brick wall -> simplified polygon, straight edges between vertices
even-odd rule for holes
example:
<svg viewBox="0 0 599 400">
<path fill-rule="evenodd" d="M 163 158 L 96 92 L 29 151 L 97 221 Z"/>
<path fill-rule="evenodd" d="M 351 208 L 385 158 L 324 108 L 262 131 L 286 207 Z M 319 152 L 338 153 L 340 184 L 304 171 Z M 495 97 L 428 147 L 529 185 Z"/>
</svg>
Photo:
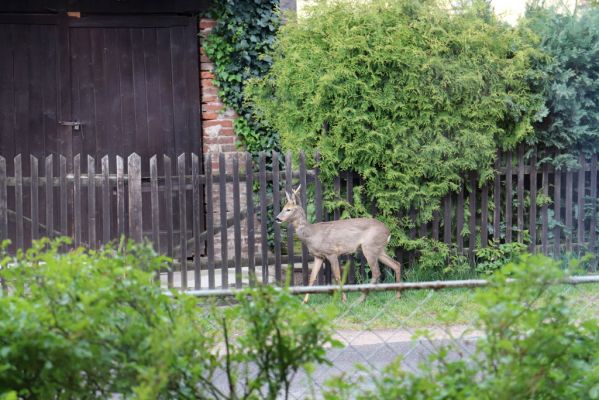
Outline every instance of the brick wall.
<svg viewBox="0 0 599 400">
<path fill-rule="evenodd" d="M 232 173 L 232 159 L 236 154 L 239 158 L 239 163 L 242 170 L 245 164 L 245 154 L 240 147 L 239 139 L 234 135 L 233 122 L 237 115 L 233 110 L 225 108 L 223 104 L 218 97 L 218 88 L 212 83 L 213 77 L 214 65 L 206 55 L 201 45 L 203 39 L 207 38 L 217 21 L 203 18 L 199 21 L 200 41 L 200 61 L 203 140 L 203 149 L 204 157 L 211 153 L 212 159 L 212 169 L 216 175 L 219 171 L 218 159 L 221 152 L 225 154 L 227 172 Z M 220 196 L 218 185 L 214 185 L 212 196 L 214 207 L 214 216 L 215 226 L 220 225 Z M 234 259 L 234 237 L 233 226 L 227 230 L 227 239 L 228 259 Z M 232 183 L 226 186 L 227 219 L 232 217 L 233 193 Z M 246 221 L 242 221 L 242 257 L 247 257 L 247 226 Z M 258 258 L 261 254 L 260 247 L 260 225 L 257 219 L 254 223 L 256 235 L 255 253 Z M 215 238 L 215 258 L 220 261 L 222 244 L 220 233 Z M 246 196 L 245 185 L 241 185 L 240 192 L 242 209 L 245 209 L 244 205 Z"/>
</svg>

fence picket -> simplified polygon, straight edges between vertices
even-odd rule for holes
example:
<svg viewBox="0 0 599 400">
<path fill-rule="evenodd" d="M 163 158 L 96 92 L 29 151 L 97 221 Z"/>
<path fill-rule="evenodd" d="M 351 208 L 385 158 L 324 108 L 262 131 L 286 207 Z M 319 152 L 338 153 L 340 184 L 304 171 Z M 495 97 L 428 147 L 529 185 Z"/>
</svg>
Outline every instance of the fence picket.
<svg viewBox="0 0 599 400">
<path fill-rule="evenodd" d="M 488 197 L 489 185 L 485 182 L 482 188 L 481 193 L 481 217 L 480 221 L 481 243 L 481 247 L 483 248 L 487 247 L 488 243 L 488 221 L 489 217 L 488 210 Z"/>
<path fill-rule="evenodd" d="M 8 238 L 8 212 L 7 179 L 7 174 L 6 159 L 2 156 L 0 156 L 0 243 Z"/>
<path fill-rule="evenodd" d="M 493 239 L 495 242 L 499 242 L 501 238 L 500 230 L 501 214 L 501 175 L 499 170 L 501 162 L 500 155 L 502 153 L 498 153 L 495 163 L 494 185 L 493 192 L 493 201 L 494 205 L 493 220 Z"/>
<path fill-rule="evenodd" d="M 537 198 L 537 171 L 536 167 L 537 159 L 536 152 L 531 156 L 530 167 L 530 176 L 529 180 L 530 188 L 530 199 L 529 222 L 529 228 L 530 238 L 529 251 L 533 253 L 537 251 L 537 204 L 536 206 Z"/>
<path fill-rule="evenodd" d="M 78 153 L 74 158 L 73 162 L 74 170 L 74 183 L 73 187 L 74 209 L 74 232 L 73 234 L 75 247 L 81 246 L 82 242 L 82 220 L 81 209 L 82 205 L 81 178 L 81 169 L 80 156 Z"/>
<path fill-rule="evenodd" d="M 39 166 L 38 159 L 32 155 L 30 155 L 30 175 L 31 179 L 30 184 L 30 198 L 31 228 L 30 232 L 32 241 L 39 239 Z"/>
<path fill-rule="evenodd" d="M 273 195 L 273 215 L 275 216 L 280 213 L 281 206 L 279 174 L 279 157 L 277 152 L 273 151 L 272 154 L 272 183 L 273 187 L 272 191 Z M 274 234 L 274 244 L 275 266 L 275 282 L 282 283 L 281 258 L 281 226 L 276 222 L 273 226 Z"/>
<path fill-rule="evenodd" d="M 181 286 L 182 290 L 188 290 L 188 276 L 187 259 L 188 255 L 187 246 L 187 235 L 186 188 L 185 176 L 186 170 L 186 156 L 184 152 L 178 156 L 177 161 L 178 185 L 178 202 L 179 224 L 179 238 L 180 258 Z M 223 247 L 227 247 L 224 244 Z"/>
<path fill-rule="evenodd" d="M 506 174 L 505 182 L 506 188 L 505 219 L 506 223 L 505 242 L 510 244 L 512 241 L 512 231 L 513 199 L 513 191 L 512 168 L 512 152 L 508 152 L 506 162 Z"/>
<path fill-rule="evenodd" d="M 560 226 L 561 218 L 561 179 L 562 175 L 561 170 L 556 169 L 554 175 L 554 218 L 556 223 L 554 229 L 554 257 L 559 257 L 561 251 L 560 247 L 561 237 L 561 230 Z"/>
<path fill-rule="evenodd" d="M 317 223 L 323 221 L 323 201 L 322 183 L 320 179 L 320 170 L 319 166 L 320 162 L 320 155 L 317 151 L 314 156 L 315 166 L 315 177 L 314 175 L 315 183 L 315 218 Z M 318 275 L 318 284 L 321 285 L 325 284 L 324 276 L 324 270 L 321 268 Z M 364 276 L 364 265 L 362 262 L 361 267 L 361 275 Z"/>
<path fill-rule="evenodd" d="M 17 248 L 23 248 L 24 244 L 24 232 L 23 209 L 23 187 L 22 164 L 22 159 L 21 154 L 14 157 L 15 192 L 16 226 L 16 244 Z"/>
<path fill-rule="evenodd" d="M 124 159 L 120 156 L 116 156 L 117 188 L 117 234 L 119 238 L 126 235 L 125 212 L 125 200 L 124 177 Z"/>
<path fill-rule="evenodd" d="M 102 221 L 103 243 L 108 243 L 111 238 L 111 207 L 110 194 L 111 186 L 109 177 L 110 173 L 109 168 L 109 158 L 107 154 L 101 159 L 102 179 Z"/>
<path fill-rule="evenodd" d="M 194 240 L 194 289 L 197 290 L 201 288 L 201 258 L 202 248 L 201 250 L 202 241 L 200 237 L 202 230 L 202 221 L 201 216 L 204 212 L 204 204 L 200 195 L 202 188 L 199 175 L 200 171 L 199 156 L 195 153 L 191 155 L 192 169 L 192 214 L 193 223 L 192 227 Z"/>
<path fill-rule="evenodd" d="M 476 174 L 473 171 L 470 175 L 469 214 L 470 212 L 469 227 L 469 256 L 472 262 L 474 261 L 474 256 L 476 248 L 476 224 L 477 220 L 476 211 L 477 211 L 476 200 L 477 178 Z"/>
<path fill-rule="evenodd" d="M 165 211 L 166 233 L 166 241 L 167 246 L 166 253 L 168 257 L 173 258 L 174 256 L 174 231 L 173 200 L 172 165 L 172 161 L 170 157 L 164 154 L 163 159 L 163 163 L 165 183 L 164 200 L 165 198 Z M 169 288 L 174 286 L 173 268 L 172 264 L 167 272 L 167 282 Z"/>
<path fill-rule="evenodd" d="M 566 238 L 566 251 L 568 252 L 572 251 L 572 235 L 574 234 L 573 229 L 573 218 L 572 214 L 573 210 L 573 170 L 568 169 L 566 173 L 565 204 L 565 216 Z"/>
<path fill-rule="evenodd" d="M 238 154 L 235 154 L 232 160 L 233 174 L 233 207 L 234 229 L 234 252 L 235 274 L 235 284 L 236 288 L 242 288 L 242 262 L 241 255 L 242 251 L 241 244 L 241 217 L 239 171 L 239 159 Z M 280 271 L 280 258 L 276 265 Z M 277 242 L 280 250 L 280 235 Z M 249 219 L 251 216 L 247 215 Z"/>
<path fill-rule="evenodd" d="M 207 243 L 207 257 L 208 279 L 208 284 L 210 289 L 215 288 L 215 271 L 214 248 L 214 214 L 213 203 L 214 199 L 213 186 L 212 157 L 212 154 L 209 153 L 206 158 L 205 164 L 206 182 L 206 196 L 207 200 L 206 207 L 206 221 Z"/>
<path fill-rule="evenodd" d="M 290 193 L 292 192 L 293 188 L 292 163 L 292 156 L 290 151 L 287 151 L 285 159 L 285 190 Z M 294 261 L 294 229 L 291 224 L 287 224 L 287 253 L 289 261 L 293 269 Z"/>
<path fill-rule="evenodd" d="M 95 162 L 94 158 L 88 155 L 87 160 L 87 184 L 88 206 L 87 214 L 88 216 L 88 243 L 90 248 L 96 248 L 96 201 L 95 178 Z"/>
<path fill-rule="evenodd" d="M 61 234 L 66 236 L 69 234 L 68 229 L 68 202 L 67 198 L 68 194 L 67 177 L 66 179 L 67 171 L 67 162 L 66 157 L 61 155 L 59 159 L 59 174 L 60 196 L 59 194 L 60 202 L 60 224 Z"/>
<path fill-rule="evenodd" d="M 444 199 L 444 217 L 443 221 L 444 227 L 444 241 L 447 245 L 451 245 L 451 195 L 449 192 Z"/>
<path fill-rule="evenodd" d="M 347 172 L 346 190 L 347 200 L 350 205 L 354 205 L 353 186 L 353 175 Z M 354 256 L 350 254 L 349 256 L 349 264 L 348 283 L 352 284 L 356 283 L 355 263 Z"/>
<path fill-rule="evenodd" d="M 221 284 L 223 288 L 228 288 L 228 252 L 227 217 L 227 204 L 226 195 L 227 191 L 226 186 L 226 165 L 225 154 L 221 152 L 219 155 L 219 196 L 220 204 L 221 246 Z"/>
<path fill-rule="evenodd" d="M 591 193 L 590 191 L 592 209 L 591 213 L 589 242 L 590 240 L 589 250 L 592 254 L 596 251 L 597 235 L 596 231 L 598 199 L 597 198 L 597 174 L 598 170 L 597 166 L 598 162 L 597 158 L 598 158 L 597 154 L 593 154 L 591 161 L 590 170 L 590 177 Z"/>
<path fill-rule="evenodd" d="M 304 210 L 307 210 L 307 183 L 306 172 L 305 153 L 300 150 L 299 159 L 300 185 L 301 185 L 300 192 L 301 205 Z M 309 276 L 310 272 L 308 266 L 308 258 L 309 256 L 307 246 L 302 242 L 302 279 L 304 285 L 308 285 L 309 281 Z"/>
<path fill-rule="evenodd" d="M 435 210 L 434 212 L 433 210 L 433 214 L 432 229 L 431 227 L 432 233 L 432 239 L 438 241 L 439 239 L 439 230 L 440 218 L 440 214 L 439 210 Z"/>
<path fill-rule="evenodd" d="M 267 207 L 266 190 L 267 183 L 266 176 L 265 154 L 262 152 L 259 157 L 259 179 L 260 187 L 259 191 L 260 199 L 260 217 L 261 229 L 260 233 L 261 239 L 261 254 L 262 276 L 262 283 L 269 283 L 268 270 L 268 246 L 267 223 L 267 215 L 268 211 Z"/>
<path fill-rule="evenodd" d="M 253 198 L 254 194 L 253 189 L 253 164 L 251 155 L 246 153 L 246 166 L 245 170 L 246 176 L 246 198 L 247 222 L 248 261 L 248 266 L 250 285 L 254 285 L 256 281 L 255 264 L 255 239 L 254 216 L 254 205 Z"/>
<path fill-rule="evenodd" d="M 45 158 L 45 164 L 44 169 L 46 182 L 45 183 L 45 219 L 46 235 L 51 238 L 55 236 L 54 227 L 54 207 L 53 168 L 53 155 L 51 154 Z"/>
<path fill-rule="evenodd" d="M 140 156 L 133 152 L 128 158 L 127 176 L 128 176 L 129 222 L 129 234 L 132 239 L 137 242 L 141 242 L 142 238 L 142 204 L 141 181 L 141 161 Z"/>
<path fill-rule="evenodd" d="M 464 252 L 464 245 L 462 233 L 464 225 L 464 187 L 465 185 L 463 181 L 458 194 L 456 213 L 456 241 L 459 255 L 460 254 L 461 256 Z"/>
<path fill-rule="evenodd" d="M 522 244 L 524 240 L 524 175 L 524 161 L 523 146 L 521 145 L 518 149 L 518 161 L 517 184 L 517 202 L 518 206 L 517 211 L 517 241 Z"/>
<path fill-rule="evenodd" d="M 548 205 L 546 200 L 549 196 L 549 167 L 547 163 L 544 163 L 542 170 L 542 185 L 543 193 L 545 200 L 541 209 L 542 223 L 542 229 L 541 233 L 542 241 L 542 252 L 545 256 L 549 254 L 548 249 Z"/>
<path fill-rule="evenodd" d="M 578 210 L 577 227 L 577 252 L 581 255 L 584 251 L 584 247 L 585 241 L 584 236 L 585 199 L 585 159 L 584 155 L 581 150 L 579 157 L 579 162 L 581 166 L 579 170 L 577 179 L 578 183 L 577 192 L 577 206 Z"/>
</svg>

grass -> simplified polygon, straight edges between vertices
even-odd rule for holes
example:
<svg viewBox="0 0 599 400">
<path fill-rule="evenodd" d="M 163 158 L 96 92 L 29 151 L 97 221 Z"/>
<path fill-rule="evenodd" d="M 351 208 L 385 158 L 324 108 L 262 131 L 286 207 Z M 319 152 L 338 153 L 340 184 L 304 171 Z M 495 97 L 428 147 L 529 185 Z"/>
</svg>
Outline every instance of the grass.
<svg viewBox="0 0 599 400">
<path fill-rule="evenodd" d="M 400 300 L 395 299 L 395 292 L 371 292 L 364 303 L 359 302 L 360 293 L 349 293 L 347 303 L 342 303 L 338 294 L 332 296 L 323 294 L 311 295 L 309 305 L 315 309 L 326 307 L 332 309 L 334 317 L 333 324 L 336 329 L 349 329 L 353 330 L 374 329 L 403 329 L 441 327 L 460 325 L 471 325 L 477 316 L 477 311 L 481 309 L 474 300 L 476 290 L 464 288 L 459 289 L 423 290 L 414 290 L 404 291 Z M 574 312 L 582 318 L 599 317 L 599 284 L 587 284 L 577 286 L 561 285 L 558 290 L 563 290 L 563 295 L 572 301 Z"/>
</svg>

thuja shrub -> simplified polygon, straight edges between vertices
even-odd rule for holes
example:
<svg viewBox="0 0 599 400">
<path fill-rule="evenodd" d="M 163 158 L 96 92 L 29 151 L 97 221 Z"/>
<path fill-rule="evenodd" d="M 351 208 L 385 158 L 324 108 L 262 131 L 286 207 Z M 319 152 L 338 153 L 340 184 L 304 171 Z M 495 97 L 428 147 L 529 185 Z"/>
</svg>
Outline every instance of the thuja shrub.
<svg viewBox="0 0 599 400">
<path fill-rule="evenodd" d="M 13 257 L 0 257 L 2 289 L 0 293 L 0 399 L 53 399 L 66 398 L 89 399 L 99 398 L 182 399 L 276 398 L 288 392 L 290 379 L 300 370 L 314 363 L 325 362 L 325 346 L 334 343 L 326 314 L 314 313 L 302 306 L 301 301 L 284 290 L 271 287 L 249 289 L 239 294 L 237 304 L 224 309 L 210 304 L 198 305 L 198 299 L 175 292 L 166 294 L 155 281 L 155 269 L 165 266 L 166 259 L 156 254 L 149 245 L 129 243 L 97 251 L 78 249 L 64 253 L 65 240 L 53 241 L 41 240 L 31 250 Z"/>
<path fill-rule="evenodd" d="M 373 1 L 324 1 L 309 9 L 307 16 L 287 23 L 281 30 L 274 50 L 272 67 L 265 77 L 253 81 L 246 91 L 262 118 L 280 132 L 283 148 L 294 150 L 320 151 L 322 178 L 329 182 L 342 171 L 356 171 L 364 181 L 360 192 L 377 205 L 382 217 L 394 231 L 394 245 L 406 238 L 399 234 L 405 226 L 404 220 L 397 218 L 398 212 L 414 207 L 419 210 L 420 222 L 429 220 L 441 197 L 457 187 L 466 172 L 477 170 L 483 181 L 492 175 L 492 164 L 498 148 L 510 149 L 532 133 L 532 125 L 542 104 L 541 96 L 531 92 L 527 81 L 533 78 L 529 63 L 537 56 L 536 37 L 525 29 L 515 29 L 497 20 L 484 1 L 458 2 L 461 6 L 448 9 L 448 2 L 411 0 Z M 367 208 L 350 207 L 353 214 L 363 213 Z"/>
<path fill-rule="evenodd" d="M 475 300 L 481 307 L 474 326 L 483 333 L 477 340 L 473 354 L 459 358 L 455 347 L 443 346 L 414 371 L 404 368 L 399 360 L 387 367 L 385 371 L 359 378 L 342 376 L 331 381 L 329 389 L 324 397 L 329 400 L 338 399 L 531 399 L 599 399 L 599 324 L 596 320 L 580 314 L 564 294 L 564 288 L 557 284 L 565 276 L 559 262 L 540 256 L 523 256 L 518 262 L 509 264 L 491 278 L 491 287 L 479 290 Z"/>
</svg>

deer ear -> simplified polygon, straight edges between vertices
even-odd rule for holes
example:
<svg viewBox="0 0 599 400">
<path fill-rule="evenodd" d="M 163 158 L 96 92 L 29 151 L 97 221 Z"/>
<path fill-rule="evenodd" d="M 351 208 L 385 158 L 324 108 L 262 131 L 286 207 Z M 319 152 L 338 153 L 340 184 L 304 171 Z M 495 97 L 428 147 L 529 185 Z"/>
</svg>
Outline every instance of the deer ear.
<svg viewBox="0 0 599 400">
<path fill-rule="evenodd" d="M 295 203 L 294 197 L 287 191 L 285 191 L 285 194 L 288 202 L 291 203 Z"/>
<path fill-rule="evenodd" d="M 301 185 L 301 183 L 294 191 L 293 189 L 293 194 L 297 204 L 301 203 L 300 193 Z"/>
</svg>

